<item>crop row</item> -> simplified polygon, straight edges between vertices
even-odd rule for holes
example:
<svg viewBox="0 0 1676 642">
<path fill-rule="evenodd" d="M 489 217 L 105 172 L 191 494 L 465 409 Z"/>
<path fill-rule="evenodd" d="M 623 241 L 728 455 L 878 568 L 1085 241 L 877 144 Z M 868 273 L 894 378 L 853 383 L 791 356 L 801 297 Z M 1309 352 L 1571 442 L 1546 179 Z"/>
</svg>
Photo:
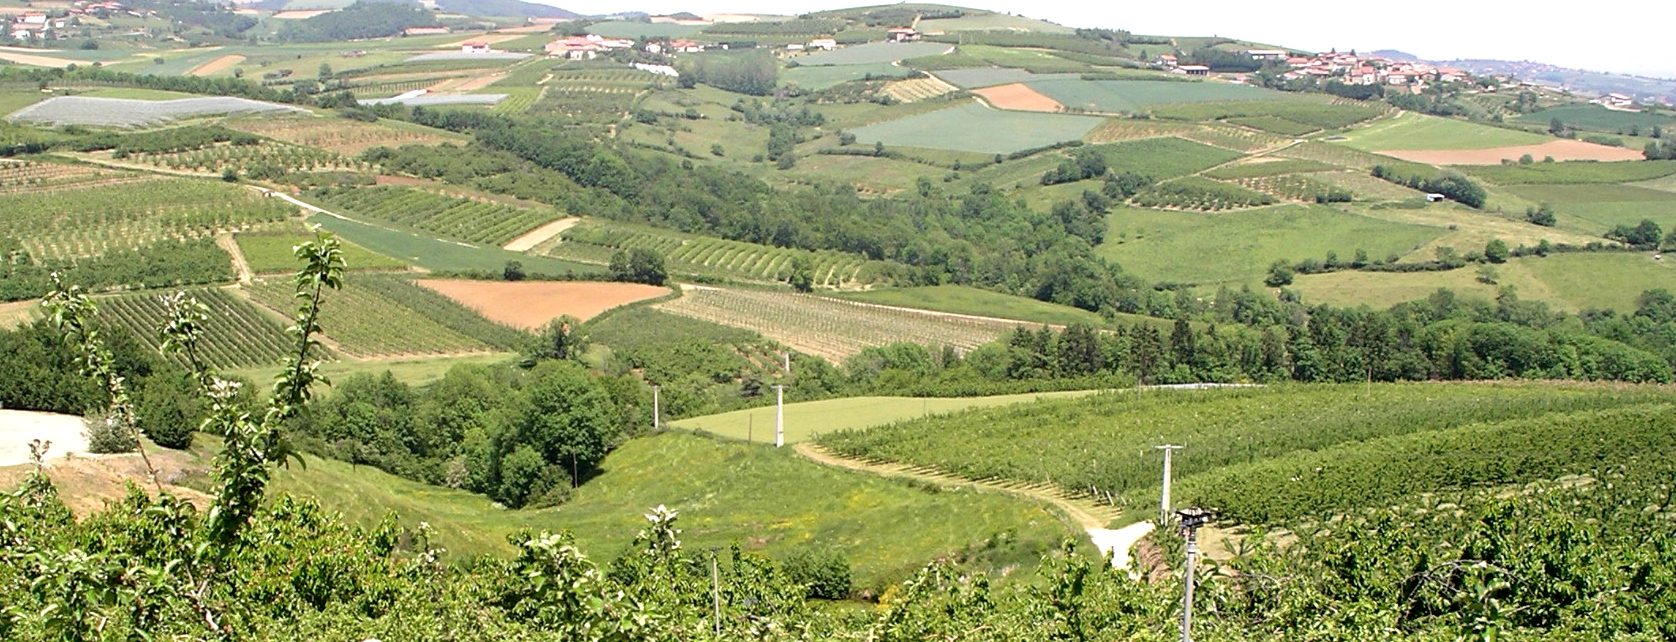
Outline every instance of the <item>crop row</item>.
<svg viewBox="0 0 1676 642">
<path fill-rule="evenodd" d="M 1205 125 L 1177 134 L 1183 138 L 1214 146 L 1242 152 L 1251 152 L 1270 149 L 1287 142 L 1286 138 L 1267 133 L 1224 125 Z"/>
<path fill-rule="evenodd" d="M 1246 178 L 1236 181 L 1242 186 L 1277 198 L 1298 201 L 1319 201 L 1330 198 L 1334 202 L 1348 201 L 1351 197 L 1349 190 L 1299 175 L 1281 175 L 1274 176 Z"/>
<path fill-rule="evenodd" d="M 209 309 L 207 319 L 203 327 L 204 334 L 198 355 L 208 364 L 220 369 L 260 366 L 279 362 L 289 351 L 291 344 L 280 321 L 262 312 L 243 299 L 221 288 L 201 288 L 186 291 Z M 163 297 L 154 293 L 122 295 L 98 299 L 98 317 L 101 322 L 126 329 L 152 349 L 157 348 L 159 340 L 157 329 L 167 323 L 168 313 L 162 301 Z"/>
<path fill-rule="evenodd" d="M 1317 129 L 1337 129 L 1373 118 L 1383 113 L 1382 109 L 1368 105 L 1342 104 L 1310 100 L 1261 100 L 1253 101 L 1210 102 L 1169 105 L 1157 108 L 1155 112 L 1161 117 L 1191 120 L 1204 120 L 1266 116 L 1275 117 Z"/>
<path fill-rule="evenodd" d="M 1446 489 L 1515 485 L 1593 472 L 1643 456 L 1666 457 L 1676 445 L 1676 433 L 1668 429 L 1676 419 L 1669 399 L 1642 405 L 1473 424 L 1351 443 L 1218 470 L 1183 482 L 1180 496 L 1197 505 L 1216 506 L 1226 518 L 1248 523 L 1274 523 L 1306 518 L 1327 518 L 1357 508 Z"/>
<path fill-rule="evenodd" d="M 170 153 L 137 155 L 138 160 L 156 167 L 164 167 L 175 170 L 217 172 L 230 168 L 247 172 L 255 168 L 265 166 L 287 171 L 312 171 L 318 169 L 348 169 L 365 171 L 372 169 L 367 164 L 349 159 L 331 151 L 294 145 L 274 143 L 264 143 L 257 145 L 221 145 L 199 150 Z"/>
<path fill-rule="evenodd" d="M 1196 127 L 1187 124 L 1164 121 L 1118 118 L 1112 118 L 1105 121 L 1086 136 L 1086 140 L 1091 143 L 1106 143 L 1174 135 L 1179 135 Z"/>
<path fill-rule="evenodd" d="M 1275 155 L 1288 158 L 1316 161 L 1336 166 L 1367 170 L 1378 164 L 1390 162 L 1391 158 L 1334 144 L 1314 141 L 1307 141 L 1275 152 Z"/>
<path fill-rule="evenodd" d="M 807 259 L 812 267 L 815 286 L 841 288 L 869 281 L 877 267 L 864 258 L 846 254 L 775 247 L 708 237 L 688 237 L 658 230 L 638 230 L 606 225 L 591 225 L 570 229 L 564 237 L 568 240 L 554 248 L 554 254 L 585 261 L 607 260 L 616 249 L 645 248 L 664 254 L 671 270 L 679 273 L 772 282 L 785 282 L 791 275 L 794 260 L 800 257 Z M 589 245 L 609 250 L 588 249 Z"/>
<path fill-rule="evenodd" d="M 1133 202 L 1141 207 L 1203 211 L 1217 211 L 1273 204 L 1275 200 L 1271 196 L 1239 186 L 1194 176 L 1155 184 L 1135 195 Z"/>
<path fill-rule="evenodd" d="M 932 98 L 943 95 L 951 91 L 947 84 L 928 78 L 920 78 L 893 82 L 887 85 L 882 92 L 902 102 L 912 102 Z"/>
<path fill-rule="evenodd" d="M 495 105 L 491 110 L 498 113 L 519 114 L 527 112 L 545 93 L 546 88 L 526 87 L 507 87 L 503 89 L 509 94 L 507 99 Z"/>
<path fill-rule="evenodd" d="M 139 247 L 166 238 L 202 237 L 218 231 L 283 220 L 293 214 L 296 209 L 280 200 L 267 199 L 248 190 L 216 182 L 185 179 L 159 179 L 146 182 L 142 190 L 130 185 L 113 185 L 0 196 L 0 204 L 9 214 L 0 218 L 0 234 L 19 239 L 30 253 L 39 258 L 74 258 L 100 255 L 111 249 Z"/>
<path fill-rule="evenodd" d="M 489 345 L 430 319 L 424 314 L 387 297 L 360 275 L 349 275 L 340 291 L 333 292 L 323 309 L 321 322 L 326 338 L 337 351 L 359 358 L 416 355 L 456 354 L 489 351 Z M 254 300 L 274 310 L 290 310 L 295 306 L 293 285 L 287 279 L 258 280 L 247 288 Z"/>
<path fill-rule="evenodd" d="M 530 230 L 558 217 L 555 212 L 515 207 L 490 201 L 464 198 L 401 187 L 382 186 L 334 190 L 320 193 L 329 204 L 360 216 L 392 222 L 468 241 L 499 246 Z"/>
<path fill-rule="evenodd" d="M 1469 443 L 1430 443 L 1428 449 L 1392 449 L 1378 441 L 1467 426 L 1554 417 L 1670 401 L 1672 393 L 1654 388 L 1563 387 L 1546 384 L 1449 386 L 1422 384 L 1328 385 L 1258 389 L 1122 393 L 985 410 L 822 436 L 821 443 L 847 455 L 929 466 L 970 479 L 996 478 L 1055 485 L 1071 492 L 1111 493 L 1119 504 L 1149 513 L 1157 508 L 1161 459 L 1152 446 L 1164 443 L 1187 445 L 1174 459 L 1174 475 L 1185 491 L 1217 508 L 1232 507 L 1246 487 L 1227 481 L 1196 483 L 1199 475 L 1212 479 L 1231 467 L 1297 456 L 1315 458 L 1314 465 L 1377 466 L 1379 473 L 1397 479 L 1407 474 L 1401 466 L 1418 458 L 1395 454 L 1429 452 L 1431 456 L 1480 457 L 1489 454 Z M 1524 445 L 1497 447 L 1497 451 L 1600 450 L 1598 441 L 1529 439 Z M 1368 498 L 1366 488 L 1323 489 L 1360 505 Z M 1269 477 L 1263 492 L 1299 480 Z M 1298 476 L 1312 475 L 1312 469 L 1289 467 Z"/>
<path fill-rule="evenodd" d="M 97 179 L 118 174 L 109 170 L 70 164 L 7 160 L 0 162 L 0 190 L 10 191 L 22 188 L 39 187 Z"/>
<path fill-rule="evenodd" d="M 379 146 L 396 147 L 409 144 L 432 144 L 451 140 L 441 135 L 389 126 L 346 119 L 318 118 L 271 118 L 267 119 L 243 119 L 227 123 L 227 127 L 299 145 L 323 149 L 341 154 L 353 155 L 370 148 Z"/>
<path fill-rule="evenodd" d="M 1303 173 L 1332 171 L 1340 168 L 1315 161 L 1288 159 L 1284 160 L 1265 157 L 1258 162 L 1251 162 L 1232 165 L 1226 165 L 1205 173 L 1206 177 L 1222 180 L 1232 180 Z"/>
<path fill-rule="evenodd" d="M 521 330 L 489 320 L 474 310 L 438 292 L 416 284 L 407 276 L 390 274 L 368 274 L 355 276 L 358 284 L 403 307 L 420 312 L 431 321 L 501 350 L 515 350 L 523 348 L 530 341 L 530 335 Z"/>
<path fill-rule="evenodd" d="M 690 317 L 754 331 L 803 352 L 841 360 L 866 348 L 902 342 L 970 349 L 994 340 L 1015 327 L 1016 323 L 928 313 L 864 304 L 803 294 L 735 289 L 701 288 L 688 291 L 683 297 L 660 305 L 660 309 Z"/>
</svg>

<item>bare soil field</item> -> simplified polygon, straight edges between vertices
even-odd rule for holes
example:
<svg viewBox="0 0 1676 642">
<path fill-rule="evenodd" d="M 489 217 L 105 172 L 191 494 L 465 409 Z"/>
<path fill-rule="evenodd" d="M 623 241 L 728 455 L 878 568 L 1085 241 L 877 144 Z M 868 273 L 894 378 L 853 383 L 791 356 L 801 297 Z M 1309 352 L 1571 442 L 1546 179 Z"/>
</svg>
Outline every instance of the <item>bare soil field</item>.
<svg viewBox="0 0 1676 642">
<path fill-rule="evenodd" d="M 277 19 L 305 19 L 335 11 L 335 9 L 322 9 L 318 10 L 296 10 L 275 12 L 271 17 Z"/>
<path fill-rule="evenodd" d="M 496 33 L 526 34 L 535 33 L 543 33 L 551 30 L 551 23 L 541 22 L 523 26 L 498 29 Z"/>
<path fill-rule="evenodd" d="M 495 72 L 480 76 L 455 78 L 444 81 L 428 88 L 432 93 L 468 93 L 488 86 L 504 77 L 504 72 Z"/>
<path fill-rule="evenodd" d="M 72 60 L 7 51 L 0 51 L 0 60 L 29 65 L 49 67 L 63 67 L 76 62 Z"/>
<path fill-rule="evenodd" d="M 521 34 L 513 33 L 497 34 L 487 34 L 474 37 L 464 38 L 458 41 L 436 46 L 439 48 L 450 49 L 460 49 L 465 43 L 472 42 L 480 42 L 488 44 L 494 44 L 518 39 L 524 36 Z M 545 31 L 545 28 L 540 31 Z"/>
<path fill-rule="evenodd" d="M 998 109 L 1046 112 L 1057 112 L 1063 110 L 1063 105 L 1052 99 L 1021 83 L 1010 84 L 973 90 L 973 92 L 981 96 Z"/>
<path fill-rule="evenodd" d="M 1527 153 L 1539 161 L 1551 155 L 1556 161 L 1586 160 L 1601 161 L 1624 161 L 1641 160 L 1644 156 L 1638 151 L 1575 140 L 1555 140 L 1543 144 L 1505 147 L 1475 150 L 1388 150 L 1379 153 L 1405 160 L 1436 165 L 1499 165 L 1504 159 L 1515 161 Z"/>
<path fill-rule="evenodd" d="M 551 320 L 567 314 L 585 320 L 617 306 L 669 294 L 669 290 L 662 287 L 630 283 L 525 281 L 515 282 L 425 279 L 416 282 L 451 298 L 477 311 L 493 321 L 525 329 L 537 328 Z"/>
<path fill-rule="evenodd" d="M 580 222 L 580 217 L 566 217 L 541 226 L 507 243 L 502 249 L 517 252 L 525 252 L 534 248 L 542 243 L 555 237 Z"/>
<path fill-rule="evenodd" d="M 433 185 L 435 182 L 424 179 L 413 177 L 389 175 L 381 175 L 377 176 L 375 180 L 377 185 L 383 186 L 387 185 L 402 186 Z"/>
<path fill-rule="evenodd" d="M 244 61 L 245 57 L 241 55 L 229 54 L 215 59 L 192 70 L 188 75 L 199 76 L 207 76 L 215 74 L 228 69 Z"/>
</svg>

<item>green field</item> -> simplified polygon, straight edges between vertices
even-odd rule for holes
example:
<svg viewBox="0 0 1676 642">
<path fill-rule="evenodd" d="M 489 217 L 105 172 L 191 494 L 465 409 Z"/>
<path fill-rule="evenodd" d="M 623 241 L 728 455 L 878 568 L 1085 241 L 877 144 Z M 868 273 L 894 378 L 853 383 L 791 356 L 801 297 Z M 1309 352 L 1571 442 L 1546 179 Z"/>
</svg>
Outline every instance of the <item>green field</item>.
<svg viewBox="0 0 1676 642">
<path fill-rule="evenodd" d="M 1111 113 L 1141 113 L 1154 107 L 1183 103 L 1231 101 L 1276 100 L 1284 98 L 1284 94 L 1245 85 L 1215 82 L 1127 81 L 1097 81 L 1061 79 L 1031 81 L 1028 86 L 1070 108 Z"/>
<path fill-rule="evenodd" d="M 970 12 L 957 18 L 926 19 L 919 22 L 918 29 L 927 32 L 988 31 L 997 30 L 1066 34 L 1074 32 L 1071 28 L 1022 16 L 989 12 Z"/>
<path fill-rule="evenodd" d="M 293 253 L 293 248 L 301 242 L 311 240 L 312 236 L 299 232 L 257 232 L 235 234 L 234 238 L 252 271 L 258 274 L 297 271 L 298 262 Z M 343 242 L 341 246 L 345 263 L 352 270 L 400 270 L 408 268 L 408 264 L 384 255 L 373 252 L 351 242 Z"/>
<path fill-rule="evenodd" d="M 276 471 L 275 490 L 314 497 L 352 521 L 371 525 L 393 510 L 410 529 L 422 520 L 438 526 L 438 541 L 455 559 L 512 552 L 505 536 L 520 528 L 572 531 L 580 547 L 608 561 L 623 551 L 646 521 L 642 515 L 660 504 L 679 512 L 684 545 L 696 550 L 734 545 L 780 558 L 802 549 L 829 549 L 844 553 L 853 566 L 857 586 L 878 589 L 903 579 L 934 557 L 968 555 L 974 566 L 995 572 L 1007 567 L 1032 566 L 1064 537 L 1078 537 L 1042 506 L 1001 494 L 966 490 L 932 491 L 875 476 L 838 470 L 808 461 L 787 449 L 760 448 L 677 433 L 631 439 L 604 460 L 601 474 L 582 485 L 568 503 L 554 509 L 509 511 L 481 496 L 406 480 L 366 467 L 308 457 L 305 465 Z"/>
<path fill-rule="evenodd" d="M 1662 160 L 1657 161 L 1605 162 L 1589 162 L 1585 161 L 1498 165 L 1466 166 L 1461 169 L 1472 176 L 1503 185 L 1621 183 L 1652 180 L 1676 174 L 1676 161 Z"/>
<path fill-rule="evenodd" d="M 1100 255 L 1121 265 L 1124 269 L 1148 279 L 1199 284 L 1259 282 L 1273 261 L 1324 257 L 1330 250 L 1348 259 L 1359 248 L 1374 256 L 1404 254 L 1446 232 L 1441 228 L 1384 221 L 1317 206 L 1287 205 L 1230 213 L 1195 213 L 1122 208 L 1112 210 L 1106 241 L 1096 249 Z"/>
<path fill-rule="evenodd" d="M 885 63 L 871 64 L 811 66 L 798 66 L 787 69 L 781 75 L 781 80 L 788 84 L 794 84 L 803 89 L 816 91 L 854 80 L 896 78 L 904 78 L 915 74 L 914 70 Z"/>
<path fill-rule="evenodd" d="M 291 344 L 278 317 L 260 310 L 234 291 L 222 288 L 198 288 L 184 291 L 207 307 L 209 313 L 198 355 L 204 362 L 215 368 L 235 368 L 277 363 L 286 355 Z M 169 313 L 162 303 L 162 295 L 155 292 L 102 297 L 97 300 L 99 320 L 126 329 L 149 348 L 156 349 L 160 340 L 157 330 L 168 323 Z"/>
<path fill-rule="evenodd" d="M 1380 310 L 1405 301 L 1423 300 L 1441 287 L 1487 300 L 1495 299 L 1499 287 L 1512 286 L 1522 299 L 1546 301 L 1557 310 L 1575 312 L 1590 308 L 1615 310 L 1623 314 L 1636 310 L 1636 298 L 1646 290 L 1662 287 L 1668 289 L 1676 282 L 1676 268 L 1669 259 L 1655 261 L 1646 253 L 1558 253 L 1545 257 L 1519 257 L 1496 267 L 1496 284 L 1479 282 L 1477 269 L 1471 266 L 1451 271 L 1405 273 L 1345 271 L 1314 275 L 1300 275 L 1292 286 L 1309 303 L 1328 303 L 1345 306 L 1368 305 Z"/>
<path fill-rule="evenodd" d="M 9 213 L 0 219 L 0 233 L 19 240 L 35 258 L 80 258 L 98 256 L 106 252 L 143 246 L 166 239 L 204 237 L 222 229 L 279 222 L 293 215 L 296 207 L 236 185 L 181 178 L 162 178 L 110 172 L 107 178 L 89 182 L 86 187 L 0 195 L 0 205 Z"/>
<path fill-rule="evenodd" d="M 500 273 L 509 260 L 521 261 L 527 273 L 557 275 L 574 274 L 601 274 L 605 271 L 599 266 L 507 251 L 496 247 L 481 247 L 436 239 L 410 232 L 394 230 L 362 222 L 316 213 L 308 219 L 309 223 L 318 225 L 372 251 L 406 261 L 428 270 Z"/>
<path fill-rule="evenodd" d="M 1529 185 L 1509 188 L 1511 193 L 1530 202 L 1552 204 L 1562 226 L 1582 229 L 1593 234 L 1603 234 L 1618 225 L 1634 226 L 1644 219 L 1653 220 L 1667 230 L 1676 223 L 1676 194 L 1644 188 L 1620 185 Z"/>
<path fill-rule="evenodd" d="M 978 67 L 937 71 L 934 75 L 963 89 L 979 88 L 1014 83 L 1047 80 L 1080 80 L 1080 74 L 1037 74 L 1021 69 L 1001 67 Z"/>
<path fill-rule="evenodd" d="M 1366 127 L 1346 132 L 1340 144 L 1363 151 L 1396 150 L 1469 150 L 1541 144 L 1555 139 L 1544 135 L 1471 123 L 1460 120 L 1430 116 L 1410 112 L 1378 121 Z"/>
<path fill-rule="evenodd" d="M 378 186 L 315 192 L 311 196 L 323 201 L 335 210 L 359 217 L 368 218 L 486 245 L 500 246 L 527 232 L 564 216 L 562 212 L 549 208 L 533 208 L 515 207 L 485 198 L 477 199 L 459 197 L 423 190 L 390 186 Z"/>
<path fill-rule="evenodd" d="M 821 435 L 844 430 L 860 430 L 933 415 L 942 415 L 974 409 L 1029 403 L 1045 399 L 1064 399 L 1102 393 L 1093 390 L 955 398 L 866 397 L 855 397 L 786 404 L 784 408 L 784 442 L 790 444 L 815 440 Z M 774 444 L 776 407 L 768 406 L 669 422 L 676 428 L 701 431 L 737 440 L 748 440 L 752 443 L 770 445 Z"/>
<path fill-rule="evenodd" d="M 1080 139 L 1102 121 L 1094 117 L 992 110 L 980 104 L 973 103 L 850 130 L 857 138 L 857 143 L 869 145 L 881 142 L 888 148 L 897 145 L 935 149 L 1003 154 Z"/>
<path fill-rule="evenodd" d="M 1669 130 L 1676 120 L 1668 115 L 1643 112 L 1632 112 L 1608 109 L 1598 105 L 1568 105 L 1523 115 L 1516 118 L 1519 122 L 1548 125 L 1556 118 L 1570 127 L 1615 133 L 1626 132 L 1633 126 L 1639 128 L 1643 135 L 1650 134 L 1654 125 Z"/>
<path fill-rule="evenodd" d="M 1510 466 L 1453 478 L 1421 476 L 1411 479 L 1394 469 L 1373 480 L 1367 496 L 1337 494 L 1332 486 L 1317 486 L 1313 477 L 1325 470 L 1340 474 L 1376 462 L 1388 439 L 1432 434 L 1430 457 L 1456 457 L 1463 462 L 1492 462 L 1512 445 L 1505 438 L 1478 443 L 1457 437 L 1462 427 L 1543 431 L 1534 427 L 1550 423 L 1567 426 L 1596 412 L 1661 407 L 1668 418 L 1672 392 L 1668 388 L 1537 384 L 1413 384 L 1278 386 L 1241 390 L 1159 391 L 1103 395 L 989 409 L 826 435 L 817 441 L 847 455 L 929 466 L 969 479 L 997 478 L 1051 484 L 1073 493 L 1093 487 L 1119 496 L 1137 517 L 1150 517 L 1157 506 L 1160 457 L 1151 446 L 1162 443 L 1186 445 L 1173 464 L 1181 504 L 1213 496 L 1220 501 L 1204 504 L 1232 510 L 1262 498 L 1231 498 L 1241 487 L 1229 475 L 1295 456 L 1309 457 L 1324 450 L 1341 453 L 1335 462 L 1313 457 L 1316 472 L 1289 472 L 1299 487 L 1283 492 L 1310 493 L 1318 508 L 1343 509 L 1336 502 L 1352 499 L 1360 506 L 1377 505 L 1404 495 L 1389 488 L 1419 486 L 1414 492 L 1481 483 L 1519 483 L 1557 477 L 1565 470 L 1528 478 L 1513 464 L 1541 446 L 1531 442 L 1505 454 Z M 1553 457 L 1593 461 L 1591 452 L 1559 449 Z M 1400 469 L 1404 459 L 1395 457 L 1377 464 Z M 1453 439 L 1467 452 L 1445 447 Z M 1407 456 L 1420 456 L 1408 449 L 1391 449 Z"/>
<path fill-rule="evenodd" d="M 1161 137 L 1088 147 L 1099 152 L 1106 159 L 1108 168 L 1112 172 L 1133 172 L 1145 175 L 1157 180 L 1164 180 L 1195 173 L 1241 158 L 1241 153 L 1173 137 Z"/>
<path fill-rule="evenodd" d="M 906 288 L 884 288 L 858 292 L 834 293 L 833 297 L 870 303 L 1018 320 L 1044 324 L 1061 325 L 1080 323 L 1096 326 L 1104 326 L 1105 320 L 1098 314 L 1077 308 L 965 286 L 953 285 L 941 285 Z"/>
<path fill-rule="evenodd" d="M 949 50 L 953 46 L 945 44 L 923 42 L 921 43 L 872 43 L 842 47 L 832 51 L 824 51 L 801 56 L 794 59 L 799 66 L 860 65 L 886 64 L 904 59 L 925 56 L 937 55 Z"/>
<path fill-rule="evenodd" d="M 1328 102 L 1324 96 L 1311 94 L 1286 94 L 1267 100 L 1244 100 L 1221 102 L 1195 102 L 1161 106 L 1153 111 L 1157 117 L 1184 120 L 1203 120 L 1224 119 L 1290 136 L 1318 129 L 1338 129 L 1373 118 L 1383 113 L 1383 109 L 1376 104 L 1344 104 Z M 1240 119 L 1254 119 L 1243 123 Z"/>
</svg>

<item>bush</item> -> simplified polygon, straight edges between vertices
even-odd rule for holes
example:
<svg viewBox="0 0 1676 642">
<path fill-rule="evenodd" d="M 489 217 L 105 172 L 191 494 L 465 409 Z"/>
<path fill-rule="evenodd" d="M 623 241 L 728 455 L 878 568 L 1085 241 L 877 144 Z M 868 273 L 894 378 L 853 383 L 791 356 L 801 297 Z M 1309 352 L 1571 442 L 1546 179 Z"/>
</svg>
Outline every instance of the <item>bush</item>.
<svg viewBox="0 0 1676 642">
<path fill-rule="evenodd" d="M 195 429 L 205 417 L 206 411 L 198 397 L 193 382 L 183 375 L 165 373 L 146 378 L 140 388 L 137 406 L 135 410 L 137 427 L 149 438 L 160 446 L 173 449 L 188 449 L 191 445 Z"/>
<path fill-rule="evenodd" d="M 851 570 L 849 561 L 843 554 L 835 551 L 818 552 L 814 551 L 800 551 L 785 561 L 784 569 L 791 581 L 806 587 L 806 597 L 836 600 L 847 598 L 851 588 Z"/>
<path fill-rule="evenodd" d="M 102 412 L 87 416 L 86 421 L 89 453 L 107 454 L 132 452 L 138 448 L 138 441 L 130 427 L 124 425 L 116 418 Z"/>
</svg>

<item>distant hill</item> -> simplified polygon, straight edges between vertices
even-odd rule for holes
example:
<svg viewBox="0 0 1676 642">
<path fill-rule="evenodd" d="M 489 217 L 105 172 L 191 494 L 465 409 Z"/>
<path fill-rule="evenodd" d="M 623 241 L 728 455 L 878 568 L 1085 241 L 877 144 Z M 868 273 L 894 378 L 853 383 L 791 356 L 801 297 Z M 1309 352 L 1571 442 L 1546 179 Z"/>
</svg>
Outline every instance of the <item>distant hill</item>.
<svg viewBox="0 0 1676 642">
<path fill-rule="evenodd" d="M 1399 62 L 1420 62 L 1421 60 L 1418 56 L 1397 50 L 1379 50 L 1368 53 L 1368 55 Z"/>
<path fill-rule="evenodd" d="M 585 16 L 558 7 L 519 0 L 436 0 L 436 5 L 441 11 L 475 16 L 518 17 L 558 19 L 577 19 Z"/>
<path fill-rule="evenodd" d="M 1480 74 L 1502 74 L 1530 81 L 1538 81 L 1556 84 L 1571 90 L 1598 94 L 1611 93 L 1623 93 L 1643 100 L 1656 99 L 1668 102 L 1676 102 L 1676 80 L 1622 74 L 1597 72 L 1563 67 L 1537 62 L 1469 59 L 1446 61 L 1440 64 L 1458 67 Z"/>
</svg>

